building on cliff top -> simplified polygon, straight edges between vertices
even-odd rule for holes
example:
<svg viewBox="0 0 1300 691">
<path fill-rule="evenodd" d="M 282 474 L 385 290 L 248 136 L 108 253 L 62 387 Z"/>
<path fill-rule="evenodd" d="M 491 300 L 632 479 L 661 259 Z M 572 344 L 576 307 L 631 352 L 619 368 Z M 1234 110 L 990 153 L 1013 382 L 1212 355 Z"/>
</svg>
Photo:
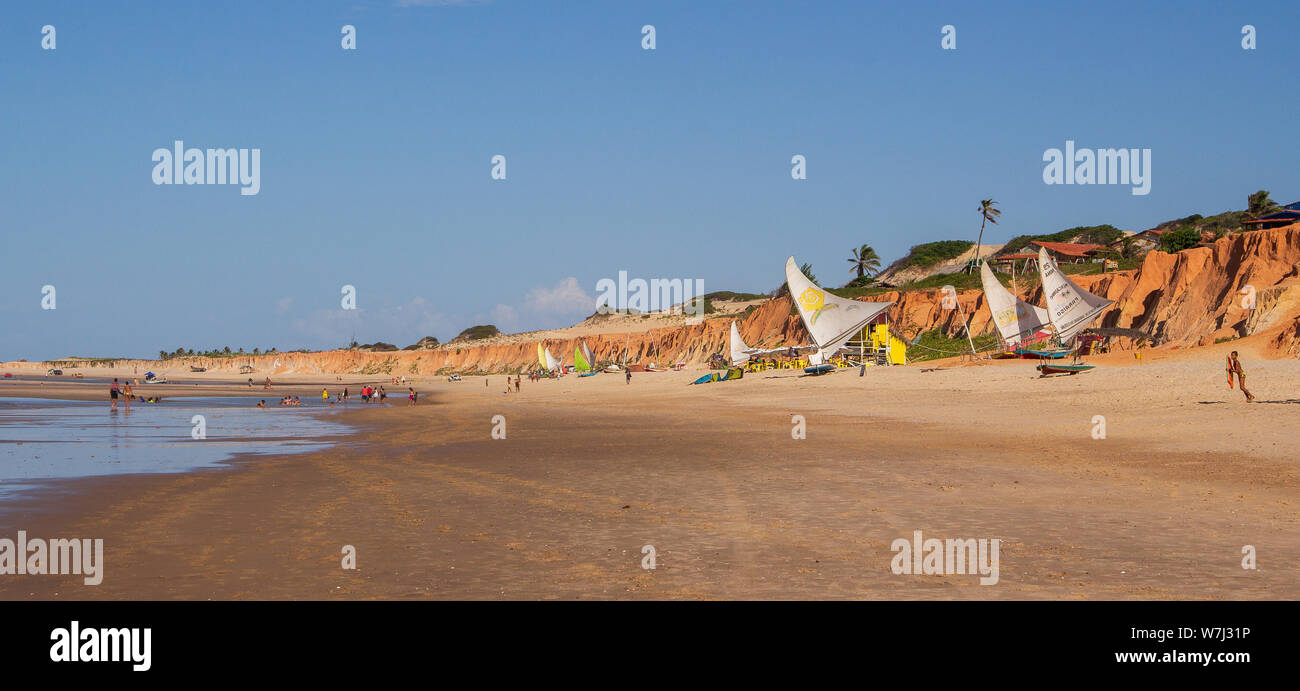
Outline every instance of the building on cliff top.
<svg viewBox="0 0 1300 691">
<path fill-rule="evenodd" d="M 1108 249 L 1102 245 L 1083 243 L 1063 243 L 1039 241 L 1033 241 L 1029 244 L 1046 249 L 1049 255 L 1057 263 L 1082 263 L 1093 259 L 1098 251 Z"/>
<path fill-rule="evenodd" d="M 1284 206 L 1278 211 L 1253 220 L 1244 221 L 1242 224 L 1253 230 L 1261 230 L 1286 226 L 1300 221 L 1300 202 L 1296 202 Z"/>
</svg>

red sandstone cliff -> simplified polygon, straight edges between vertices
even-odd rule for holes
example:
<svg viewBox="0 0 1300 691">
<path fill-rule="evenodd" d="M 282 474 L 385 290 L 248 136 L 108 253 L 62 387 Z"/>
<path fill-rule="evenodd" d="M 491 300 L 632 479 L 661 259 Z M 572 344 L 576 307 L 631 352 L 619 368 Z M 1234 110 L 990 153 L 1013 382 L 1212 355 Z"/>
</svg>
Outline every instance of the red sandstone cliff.
<svg viewBox="0 0 1300 691">
<path fill-rule="evenodd" d="M 1230 235 L 1209 247 L 1193 248 L 1173 255 L 1153 250 L 1136 270 L 1075 278 L 1088 291 L 1117 301 L 1098 321 L 1100 326 L 1133 328 L 1144 332 L 1157 346 L 1201 346 L 1222 338 L 1262 334 L 1267 350 L 1280 356 L 1300 355 L 1300 228 L 1300 224 L 1283 228 Z M 186 371 L 193 364 L 213 371 L 236 372 L 241 365 L 253 364 L 256 378 L 280 374 L 353 373 L 404 375 L 430 375 L 453 372 L 505 372 L 536 366 L 536 340 L 515 343 L 379 353 L 348 351 L 279 354 L 234 358 L 186 358 L 162 363 L 117 361 L 122 364 Z M 726 353 L 731 317 L 628 334 L 620 332 L 583 336 L 596 361 L 670 364 L 674 362 L 704 363 L 712 353 Z M 869 300 L 896 302 L 888 313 L 892 326 L 909 337 L 936 328 L 956 337 L 962 332 L 959 311 L 941 308 L 941 290 L 884 293 Z M 739 319 L 741 335 L 749 345 L 767 347 L 807 343 L 807 335 L 787 296 L 762 303 Z M 990 314 L 981 290 L 965 290 L 957 295 L 962 314 L 970 315 L 974 335 L 991 332 Z M 544 340 L 551 352 L 571 365 L 578 338 Z M 1020 289 L 1021 297 L 1035 304 L 1043 304 L 1041 288 L 1032 276 Z M 1246 309 L 1241 290 L 1253 287 L 1255 309 Z"/>
</svg>

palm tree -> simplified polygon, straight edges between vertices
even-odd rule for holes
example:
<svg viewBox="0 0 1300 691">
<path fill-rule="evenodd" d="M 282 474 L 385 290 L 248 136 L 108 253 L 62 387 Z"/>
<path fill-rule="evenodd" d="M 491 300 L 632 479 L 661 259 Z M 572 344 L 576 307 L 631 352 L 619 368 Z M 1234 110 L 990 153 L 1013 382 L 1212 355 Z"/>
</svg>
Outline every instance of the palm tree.
<svg viewBox="0 0 1300 691">
<path fill-rule="evenodd" d="M 812 272 L 812 267 L 811 263 L 806 262 L 800 266 L 800 270 L 808 279 L 814 283 L 817 283 L 817 278 Z"/>
<path fill-rule="evenodd" d="M 1132 258 L 1136 252 L 1136 243 L 1134 235 L 1127 235 L 1122 239 L 1120 255 L 1125 258 Z"/>
<path fill-rule="evenodd" d="M 1260 190 L 1248 196 L 1248 213 L 1257 218 L 1260 216 L 1276 211 L 1279 207 L 1270 197 L 1269 191 L 1265 190 Z"/>
<path fill-rule="evenodd" d="M 979 211 L 982 217 L 981 228 L 979 236 L 977 240 L 977 249 L 974 261 L 971 267 L 972 272 L 979 264 L 982 242 L 982 235 L 984 231 L 986 223 L 990 223 L 997 224 L 997 217 L 1001 215 L 1001 211 L 995 207 L 999 203 L 992 199 L 981 200 Z"/>
<path fill-rule="evenodd" d="M 847 260 L 853 265 L 850 269 L 851 273 L 855 272 L 858 278 L 862 278 L 865 274 L 876 275 L 879 271 L 881 267 L 880 258 L 876 252 L 871 246 L 864 244 L 860 248 L 852 249 L 853 257 Z"/>
</svg>

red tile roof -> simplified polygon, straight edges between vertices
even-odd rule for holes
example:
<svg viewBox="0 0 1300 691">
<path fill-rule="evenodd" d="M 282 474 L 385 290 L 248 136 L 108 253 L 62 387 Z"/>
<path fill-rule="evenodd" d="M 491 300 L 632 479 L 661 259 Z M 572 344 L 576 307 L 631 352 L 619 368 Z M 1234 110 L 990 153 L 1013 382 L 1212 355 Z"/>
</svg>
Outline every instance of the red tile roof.
<svg viewBox="0 0 1300 691">
<path fill-rule="evenodd" d="M 1045 248 L 1049 251 L 1068 256 L 1076 256 L 1080 257 L 1085 256 L 1088 251 L 1103 248 L 1103 245 L 1079 243 L 1064 243 L 1033 241 L 1032 244 Z"/>
</svg>

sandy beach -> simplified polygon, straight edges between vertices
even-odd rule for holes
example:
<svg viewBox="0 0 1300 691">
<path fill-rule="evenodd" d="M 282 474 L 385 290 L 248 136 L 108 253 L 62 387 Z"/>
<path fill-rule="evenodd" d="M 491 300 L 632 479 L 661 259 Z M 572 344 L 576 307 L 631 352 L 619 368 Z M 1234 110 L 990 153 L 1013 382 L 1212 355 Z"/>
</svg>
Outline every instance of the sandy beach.
<svg viewBox="0 0 1300 691">
<path fill-rule="evenodd" d="M 293 456 L 242 457 L 215 471 L 65 480 L 0 507 L 0 534 L 105 539 L 105 577 L 97 587 L 72 576 L 13 576 L 0 579 L 0 599 L 1290 599 L 1300 598 L 1300 483 L 1292 427 L 1300 399 L 1300 362 L 1245 359 L 1258 403 L 1248 404 L 1223 382 L 1221 346 L 1147 354 L 1140 365 L 1129 352 L 1093 358 L 1098 369 L 1079 376 L 1039 379 L 1031 361 L 947 362 L 804 378 L 796 372 L 751 373 L 739 381 L 688 387 L 699 371 L 606 375 L 522 383 L 522 393 L 503 394 L 504 375 L 453 382 L 424 377 L 420 405 L 410 408 L 392 385 L 388 407 L 350 403 L 342 418 L 361 430 L 330 450 Z M 1001 539 L 999 582 L 984 587 L 974 575 L 895 575 L 890 543 L 920 530 L 929 538 Z M 5 381 L 0 396 L 105 398 L 99 383 Z M 340 383 L 334 375 L 291 378 L 257 397 L 313 396 Z M 208 377 L 185 395 L 250 394 L 247 384 Z M 345 544 L 356 548 L 357 570 L 341 568 Z M 1256 549 L 1258 569 L 1242 569 L 1242 549 Z M 791 438 L 795 415 L 805 418 L 806 439 Z M 492 438 L 496 415 L 505 417 L 506 439 Z M 655 569 L 642 568 L 646 544 L 654 547 Z M 1095 438 L 1096 415 L 1105 417 L 1105 439 Z"/>
</svg>

